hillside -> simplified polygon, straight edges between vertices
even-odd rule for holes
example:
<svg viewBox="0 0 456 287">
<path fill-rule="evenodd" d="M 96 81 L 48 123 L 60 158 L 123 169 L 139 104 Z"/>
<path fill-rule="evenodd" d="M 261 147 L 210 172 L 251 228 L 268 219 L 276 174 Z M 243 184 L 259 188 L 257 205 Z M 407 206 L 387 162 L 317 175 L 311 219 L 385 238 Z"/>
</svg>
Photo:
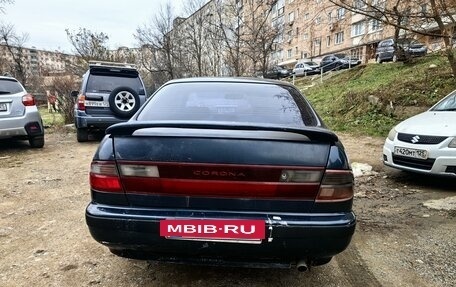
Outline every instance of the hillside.
<svg viewBox="0 0 456 287">
<path fill-rule="evenodd" d="M 345 131 L 362 134 L 385 136 L 394 125 L 404 119 L 427 109 L 443 97 L 456 88 L 456 83 L 445 57 L 434 54 L 421 58 L 414 59 L 412 63 L 388 63 L 378 64 L 374 63 L 360 66 L 347 71 L 343 71 L 320 84 L 318 80 L 314 80 L 315 86 L 305 89 L 310 83 L 308 78 L 296 80 L 296 84 L 308 98 L 330 128 L 337 131 Z"/>
</svg>

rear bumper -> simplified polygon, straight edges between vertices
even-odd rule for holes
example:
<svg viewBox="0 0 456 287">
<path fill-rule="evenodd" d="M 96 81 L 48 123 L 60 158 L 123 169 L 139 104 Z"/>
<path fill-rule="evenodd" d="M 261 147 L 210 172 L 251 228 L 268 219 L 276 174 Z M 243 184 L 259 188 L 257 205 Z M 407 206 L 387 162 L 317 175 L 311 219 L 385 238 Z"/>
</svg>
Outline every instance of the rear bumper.
<svg viewBox="0 0 456 287">
<path fill-rule="evenodd" d="M 123 122 L 127 121 L 127 119 L 123 119 L 117 118 L 113 116 L 93 116 L 88 114 L 83 111 L 77 110 L 75 110 L 75 124 L 77 128 L 86 128 L 101 129 L 105 129 L 114 124 Z"/>
<path fill-rule="evenodd" d="M 210 264 L 210 260 L 214 260 L 220 263 L 227 262 L 269 263 L 292 264 L 300 260 L 308 260 L 331 257 L 343 251 L 349 244 L 355 229 L 356 219 L 352 212 L 344 213 L 318 214 L 294 214 L 239 212 L 228 212 L 192 210 L 161 209 L 116 207 L 90 203 L 86 210 L 86 221 L 93 238 L 123 256 L 142 259 L 151 259 L 165 261 L 179 261 L 186 262 L 203 261 Z M 160 220 L 172 218 L 187 219 L 260 219 L 265 221 L 266 239 L 259 244 L 174 240 L 161 237 L 159 233 L 159 224 Z"/>
<path fill-rule="evenodd" d="M 39 136 L 44 134 L 44 131 L 40 114 L 36 107 L 26 107 L 26 111 L 23 115 L 18 117 L 4 118 L 0 118 L 0 138 L 26 137 L 31 136 Z M 30 129 L 29 127 L 32 126 L 36 128 Z"/>
</svg>

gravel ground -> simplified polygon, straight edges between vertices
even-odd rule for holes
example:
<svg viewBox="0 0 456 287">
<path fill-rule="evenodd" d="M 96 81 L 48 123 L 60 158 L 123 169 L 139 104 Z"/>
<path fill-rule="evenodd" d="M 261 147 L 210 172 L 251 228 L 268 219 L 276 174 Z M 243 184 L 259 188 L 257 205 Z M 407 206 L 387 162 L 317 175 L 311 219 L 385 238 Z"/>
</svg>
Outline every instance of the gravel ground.
<svg viewBox="0 0 456 287">
<path fill-rule="evenodd" d="M 25 142 L 0 142 L 0 262 L 0 286 L 233 286 L 407 286 L 456 286 L 456 253 L 454 249 L 456 238 L 456 210 L 432 209 L 423 205 L 430 200 L 452 201 L 456 195 L 456 180 L 438 179 L 405 173 L 386 168 L 381 163 L 382 138 L 341 136 L 346 147 L 351 161 L 370 165 L 374 169 L 357 178 L 355 202 L 354 208 L 360 222 L 350 247 L 325 266 L 313 268 L 311 272 L 300 273 L 296 270 L 242 269 L 176 265 L 124 259 L 115 256 L 91 238 L 84 221 L 84 209 L 90 199 L 87 173 L 92 156 L 97 146 L 97 141 L 81 144 L 76 142 L 74 133 L 62 131 L 47 134 L 45 148 L 41 150 L 31 150 Z"/>
</svg>

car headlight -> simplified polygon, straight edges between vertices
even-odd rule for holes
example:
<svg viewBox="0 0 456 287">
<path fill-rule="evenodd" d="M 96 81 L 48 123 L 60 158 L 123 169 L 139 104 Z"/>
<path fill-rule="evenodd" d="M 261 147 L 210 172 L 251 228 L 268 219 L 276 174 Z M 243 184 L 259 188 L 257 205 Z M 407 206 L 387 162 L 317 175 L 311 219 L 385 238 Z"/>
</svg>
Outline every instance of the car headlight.
<svg viewBox="0 0 456 287">
<path fill-rule="evenodd" d="M 448 147 L 451 148 L 456 148 L 456 137 L 449 143 Z"/>
<path fill-rule="evenodd" d="M 395 141 L 394 140 L 396 136 L 397 132 L 395 128 L 391 129 L 388 135 L 388 139 L 391 141 Z"/>
</svg>

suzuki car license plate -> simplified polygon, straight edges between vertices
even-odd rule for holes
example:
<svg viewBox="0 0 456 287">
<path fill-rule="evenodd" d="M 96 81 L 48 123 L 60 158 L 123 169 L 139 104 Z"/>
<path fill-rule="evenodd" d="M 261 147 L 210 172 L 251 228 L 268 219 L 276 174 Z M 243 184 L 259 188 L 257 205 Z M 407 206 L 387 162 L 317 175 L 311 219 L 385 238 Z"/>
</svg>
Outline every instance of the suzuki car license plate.
<svg viewBox="0 0 456 287">
<path fill-rule="evenodd" d="M 198 220 L 174 219 L 160 220 L 160 236 L 170 239 L 187 240 L 215 241 L 222 242 L 251 243 L 261 243 L 261 240 L 265 238 L 265 221 L 261 220 L 208 220 L 204 219 Z"/>
<path fill-rule="evenodd" d="M 397 155 L 407 157 L 421 159 L 426 160 L 428 157 L 428 153 L 426 150 L 407 148 L 399 147 L 395 147 L 394 149 L 394 153 Z"/>
</svg>

